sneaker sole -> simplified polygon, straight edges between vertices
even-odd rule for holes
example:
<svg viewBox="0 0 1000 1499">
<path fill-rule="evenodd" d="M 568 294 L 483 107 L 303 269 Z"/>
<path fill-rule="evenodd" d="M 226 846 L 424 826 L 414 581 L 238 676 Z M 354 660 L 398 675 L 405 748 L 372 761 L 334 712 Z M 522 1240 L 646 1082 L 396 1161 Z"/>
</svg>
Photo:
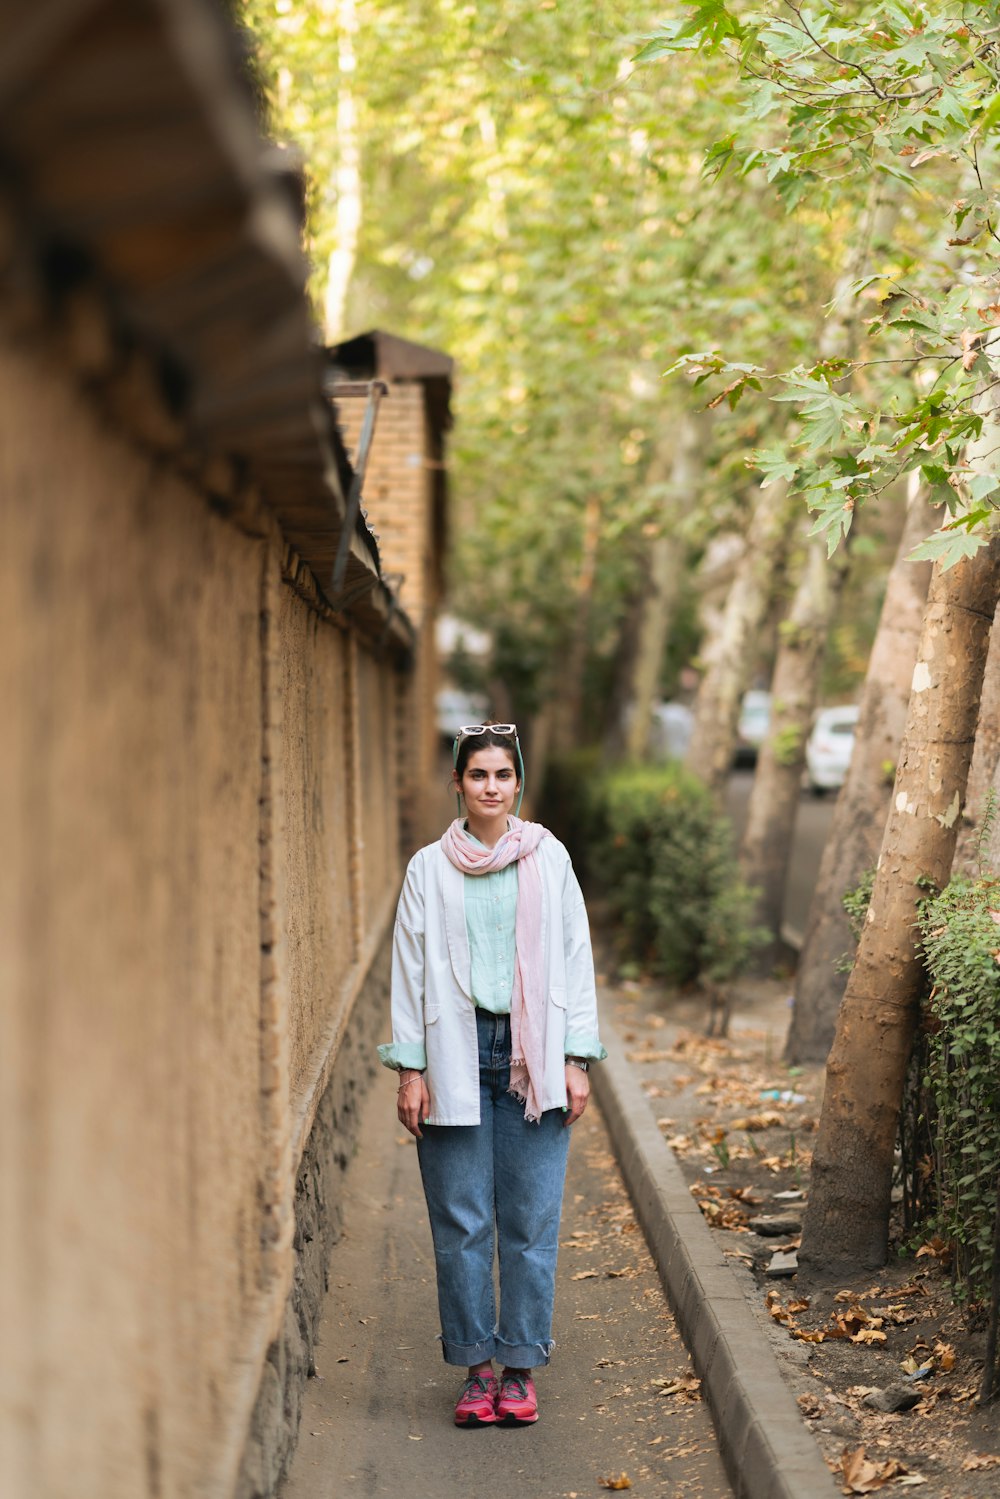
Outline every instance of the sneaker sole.
<svg viewBox="0 0 1000 1499">
<path fill-rule="evenodd" d="M 506 1426 L 519 1426 L 533 1424 L 539 1420 L 538 1413 L 527 1416 L 519 1416 L 509 1413 L 497 1417 L 497 1423 Z"/>
<path fill-rule="evenodd" d="M 486 1426 L 497 1424 L 497 1416 L 482 1418 L 473 1414 L 467 1417 L 455 1417 L 454 1424 L 460 1428 Z"/>
</svg>

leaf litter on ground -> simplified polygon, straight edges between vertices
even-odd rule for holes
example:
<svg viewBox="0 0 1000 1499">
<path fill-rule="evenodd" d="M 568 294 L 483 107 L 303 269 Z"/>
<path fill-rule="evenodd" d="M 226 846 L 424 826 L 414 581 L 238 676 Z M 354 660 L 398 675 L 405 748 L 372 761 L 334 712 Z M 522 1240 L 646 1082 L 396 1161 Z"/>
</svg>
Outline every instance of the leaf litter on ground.
<svg viewBox="0 0 1000 1499">
<path fill-rule="evenodd" d="M 964 1314 L 949 1298 L 947 1245 L 931 1236 L 918 1255 L 891 1261 L 877 1285 L 866 1279 L 823 1290 L 812 1307 L 798 1308 L 794 1280 L 783 1282 L 781 1304 L 793 1324 L 781 1323 L 804 1351 L 805 1362 L 782 1366 L 827 1462 L 838 1472 L 845 1436 L 852 1452 L 862 1447 L 875 1474 L 859 1469 L 868 1488 L 844 1488 L 845 1494 L 919 1486 L 932 1499 L 996 1499 L 999 1461 L 987 1461 L 1000 1444 L 996 1432 L 1000 1403 L 982 1410 L 976 1402 L 980 1366 Z M 740 1025 L 739 1003 L 733 1010 L 739 1030 L 725 1042 L 684 1030 L 648 1039 L 634 1050 L 665 1053 L 669 1059 L 642 1067 L 640 1086 L 650 1100 L 669 1099 L 666 1115 L 658 1120 L 708 1221 L 740 1246 L 722 1252 L 736 1264 L 748 1297 L 757 1298 L 767 1286 L 758 1279 L 766 1261 L 764 1242 L 746 1229 L 741 1207 L 752 1195 L 803 1211 L 807 1199 L 812 1152 L 801 1148 L 816 1126 L 822 1079 L 820 1068 L 791 1073 L 775 1066 L 783 1045 L 775 1030 Z M 922 1398 L 909 1412 L 887 1413 L 862 1405 L 865 1394 L 911 1380 Z M 736 1131 L 733 1123 L 772 1113 L 782 1121 L 755 1131 Z M 774 1090 L 806 1096 L 809 1106 L 765 1096 Z M 636 1004 L 665 1003 L 651 984 L 637 998 Z M 643 1018 L 634 1010 L 628 1017 L 637 1035 Z M 802 1394 L 804 1381 L 821 1384 L 819 1391 Z"/>
</svg>

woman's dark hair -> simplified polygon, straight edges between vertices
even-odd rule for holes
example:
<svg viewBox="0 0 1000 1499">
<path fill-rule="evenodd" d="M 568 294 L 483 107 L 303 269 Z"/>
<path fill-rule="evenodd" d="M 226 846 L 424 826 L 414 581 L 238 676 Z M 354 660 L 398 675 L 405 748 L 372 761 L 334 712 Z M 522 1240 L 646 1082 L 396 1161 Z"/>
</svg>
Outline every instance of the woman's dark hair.
<svg viewBox="0 0 1000 1499">
<path fill-rule="evenodd" d="M 518 762 L 519 758 L 514 735 L 501 735 L 494 732 L 487 726 L 485 733 L 465 736 L 459 743 L 455 764 L 455 770 L 460 781 L 463 777 L 470 755 L 482 749 L 497 747 L 509 753 L 517 776 L 521 779 L 521 773 Z"/>
</svg>

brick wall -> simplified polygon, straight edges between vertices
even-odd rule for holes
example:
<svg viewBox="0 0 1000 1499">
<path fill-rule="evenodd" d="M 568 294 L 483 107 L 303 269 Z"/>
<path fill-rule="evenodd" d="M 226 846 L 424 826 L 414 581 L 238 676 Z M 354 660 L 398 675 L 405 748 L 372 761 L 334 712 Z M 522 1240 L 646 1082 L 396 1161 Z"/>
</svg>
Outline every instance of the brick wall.
<svg viewBox="0 0 1000 1499">
<path fill-rule="evenodd" d="M 433 703 L 438 684 L 438 667 L 433 635 L 437 609 L 440 560 L 435 554 L 432 515 L 436 459 L 430 439 L 424 388 L 420 382 L 393 381 L 380 406 L 366 473 L 363 500 L 372 529 L 377 533 L 384 574 L 403 574 L 401 582 L 396 578 L 401 604 L 417 628 L 418 636 L 412 671 L 406 683 L 400 708 L 403 722 L 400 757 L 403 843 L 415 848 L 441 834 L 436 798 L 429 794 L 442 779 L 441 755 L 433 723 Z M 337 403 L 337 413 L 349 452 L 354 458 L 365 409 L 365 400 L 357 397 Z"/>
</svg>

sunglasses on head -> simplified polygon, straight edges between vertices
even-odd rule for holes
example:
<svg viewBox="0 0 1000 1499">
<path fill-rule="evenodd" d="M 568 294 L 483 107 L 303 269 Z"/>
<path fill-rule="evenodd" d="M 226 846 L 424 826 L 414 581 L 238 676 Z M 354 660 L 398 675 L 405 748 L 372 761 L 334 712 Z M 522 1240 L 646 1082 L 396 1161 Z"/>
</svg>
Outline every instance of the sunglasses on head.
<svg viewBox="0 0 1000 1499">
<path fill-rule="evenodd" d="M 482 725 L 464 725 L 459 728 L 457 737 L 460 738 L 488 733 L 494 733 L 501 736 L 517 736 L 517 726 L 511 723 Z"/>
</svg>

